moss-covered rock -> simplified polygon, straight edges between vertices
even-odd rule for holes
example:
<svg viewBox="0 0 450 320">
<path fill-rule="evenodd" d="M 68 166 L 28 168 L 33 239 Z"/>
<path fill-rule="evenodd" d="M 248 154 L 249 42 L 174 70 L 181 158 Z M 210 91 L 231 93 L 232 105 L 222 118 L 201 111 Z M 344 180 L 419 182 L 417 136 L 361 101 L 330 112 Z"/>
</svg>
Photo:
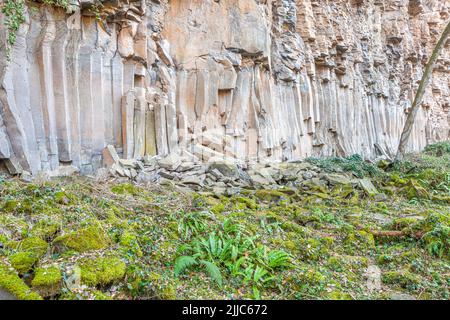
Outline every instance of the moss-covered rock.
<svg viewBox="0 0 450 320">
<path fill-rule="evenodd" d="M 307 239 L 300 239 L 299 244 L 298 250 L 302 255 L 304 259 L 315 261 L 325 258 L 329 255 L 329 250 L 330 244 L 324 239 L 320 239 L 311 238 Z"/>
<path fill-rule="evenodd" d="M 246 208 L 250 209 L 254 209 L 253 210 L 258 208 L 258 206 L 255 200 L 250 198 L 244 197 L 235 197 L 230 200 L 231 201 L 237 203 L 243 204 Z"/>
<path fill-rule="evenodd" d="M 0 288 L 11 294 L 13 296 L 20 300 L 40 300 L 42 299 L 40 295 L 30 289 L 17 274 L 5 265 L 0 263 Z"/>
<path fill-rule="evenodd" d="M 402 270 L 398 271 L 389 271 L 382 274 L 382 279 L 383 283 L 393 285 L 398 285 L 406 289 L 414 290 L 418 288 L 421 282 L 421 277 L 412 273 L 408 270 Z"/>
<path fill-rule="evenodd" d="M 339 255 L 335 255 L 330 257 L 327 261 L 326 266 L 334 271 L 341 272 L 346 272 L 350 271 L 362 273 L 367 266 L 368 266 L 368 262 L 367 258 L 363 257 L 355 256 Z"/>
<path fill-rule="evenodd" d="M 10 263 L 19 274 L 24 274 L 31 270 L 33 266 L 38 260 L 39 259 L 37 255 L 31 252 L 17 252 L 10 255 L 9 258 Z"/>
<path fill-rule="evenodd" d="M 51 240 L 59 231 L 61 227 L 61 223 L 57 218 L 52 216 L 53 217 L 49 218 L 46 217 L 38 220 L 36 224 L 31 228 L 30 234 L 33 236 L 38 237 L 44 240 Z"/>
<path fill-rule="evenodd" d="M 110 244 L 110 240 L 107 234 L 100 227 L 94 226 L 93 226 L 78 230 L 56 238 L 53 242 L 53 245 L 57 248 L 62 251 L 70 249 L 79 252 L 84 252 L 92 250 L 97 250 L 106 248 Z"/>
<path fill-rule="evenodd" d="M 353 300 L 353 298 L 347 293 L 343 292 L 339 290 L 334 290 L 330 292 L 329 292 L 324 295 L 325 298 L 329 300 Z"/>
<path fill-rule="evenodd" d="M 272 190 L 260 189 L 262 190 L 258 190 L 254 193 L 255 197 L 261 201 L 270 202 L 275 202 L 288 199 L 288 196 L 284 193 L 276 190 Z"/>
<path fill-rule="evenodd" d="M 116 257 L 101 257 L 103 258 L 91 259 L 84 259 L 78 263 L 81 270 L 81 279 L 82 283 L 90 286 L 105 285 L 121 280 L 125 275 L 126 267 L 125 263 Z"/>
<path fill-rule="evenodd" d="M 357 231 L 348 231 L 344 238 L 343 243 L 347 252 L 353 254 L 360 252 L 367 252 L 367 251 L 375 248 L 375 241 L 373 235 L 363 230 Z"/>
<path fill-rule="evenodd" d="M 13 250 L 23 252 L 30 252 L 34 254 L 37 258 L 39 258 L 45 254 L 47 252 L 48 246 L 47 242 L 40 238 L 36 237 L 29 237 L 19 241 L 12 241 L 8 243 L 7 242 L 7 247 Z"/>
<path fill-rule="evenodd" d="M 31 283 L 33 288 L 35 288 L 42 296 L 46 297 L 53 296 L 59 293 L 61 287 L 62 275 L 59 266 L 48 266 L 46 267 L 40 267 L 35 270 L 35 276 Z"/>
<path fill-rule="evenodd" d="M 420 185 L 420 183 L 413 179 L 410 179 L 406 186 L 403 189 L 403 191 L 409 199 L 417 198 L 418 199 L 428 199 L 430 198 L 430 194 L 427 189 Z"/>
</svg>

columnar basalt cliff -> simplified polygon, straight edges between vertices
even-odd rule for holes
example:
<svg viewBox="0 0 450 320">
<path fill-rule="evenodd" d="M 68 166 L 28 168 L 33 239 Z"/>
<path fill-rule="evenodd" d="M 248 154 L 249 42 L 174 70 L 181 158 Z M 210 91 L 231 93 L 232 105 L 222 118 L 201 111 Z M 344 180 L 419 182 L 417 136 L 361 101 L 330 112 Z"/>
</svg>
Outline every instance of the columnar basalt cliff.
<svg viewBox="0 0 450 320">
<path fill-rule="evenodd" d="M 0 22 L 0 158 L 12 174 L 25 170 L 32 172 L 57 170 L 60 166 L 71 164 L 88 174 L 102 166 L 102 149 L 113 144 L 124 159 L 183 152 L 202 162 L 217 155 L 249 160 L 290 160 L 313 156 L 360 154 L 368 158 L 394 155 L 406 115 L 429 55 L 450 16 L 450 0 L 169 0 L 112 1 L 74 0 L 66 11 L 34 1 L 27 2 L 25 16 L 8 60 L 5 25 Z M 433 79 L 415 125 L 408 150 L 420 150 L 428 143 L 449 139 L 450 103 L 450 52 L 448 43 L 434 70 Z"/>
</svg>

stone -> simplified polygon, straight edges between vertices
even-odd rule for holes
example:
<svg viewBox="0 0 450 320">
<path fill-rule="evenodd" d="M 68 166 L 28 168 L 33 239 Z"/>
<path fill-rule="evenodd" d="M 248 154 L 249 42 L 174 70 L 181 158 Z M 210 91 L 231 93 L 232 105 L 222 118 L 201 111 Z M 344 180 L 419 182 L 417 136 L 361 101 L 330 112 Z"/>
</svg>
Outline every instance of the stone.
<svg viewBox="0 0 450 320">
<path fill-rule="evenodd" d="M 14 176 L 25 170 L 33 174 L 56 170 L 61 161 L 79 168 L 82 174 L 92 174 L 99 169 L 99 157 L 107 146 L 115 146 L 120 157 L 127 159 L 187 152 L 192 154 L 191 162 L 206 162 L 213 157 L 230 157 L 238 160 L 270 163 L 289 162 L 280 176 L 271 176 L 276 181 L 294 181 L 299 172 L 318 172 L 314 165 L 301 160 L 308 157 L 361 155 L 366 160 L 393 159 L 410 101 L 409 93 L 419 80 L 420 74 L 447 21 L 448 5 L 442 1 L 391 1 L 383 6 L 381 2 L 343 1 L 334 2 L 306 0 L 260 1 L 251 0 L 191 1 L 113 1 L 100 8 L 101 24 L 94 23 L 89 7 L 94 1 L 88 0 L 77 6 L 75 0 L 67 9 L 72 15 L 63 15 L 60 10 L 45 10 L 42 1 L 25 3 L 26 21 L 20 29 L 10 62 L 6 58 L 6 46 L 0 47 L 0 86 L 2 90 L 2 111 L 0 117 L 0 158 Z M 450 52 L 445 49 L 432 72 L 433 84 L 427 87 L 423 107 L 418 114 L 407 151 L 420 151 L 427 143 L 449 140 L 450 124 L 448 114 L 450 99 L 448 64 Z M 117 159 L 110 154 L 105 164 L 109 167 Z M 30 14 L 32 6 L 46 16 Z M 37 29 L 46 41 L 35 41 Z M 369 12 L 377 12 L 377 19 L 368 19 Z M 6 32 L 0 32 L 0 41 L 5 42 Z M 37 57 L 29 52 L 41 52 Z"/>
<path fill-rule="evenodd" d="M 203 185 L 203 182 L 204 178 L 197 176 L 189 176 L 184 178 L 180 181 L 184 184 L 191 184 L 201 186 Z"/>
<path fill-rule="evenodd" d="M 174 171 L 181 165 L 181 159 L 179 155 L 174 153 L 173 153 L 162 159 L 157 162 L 159 166 L 167 170 Z"/>
<path fill-rule="evenodd" d="M 118 175 L 119 176 L 124 177 L 125 175 L 125 170 L 118 164 L 113 164 L 110 169 L 110 173 L 114 176 Z"/>
<path fill-rule="evenodd" d="M 214 186 L 212 190 L 212 191 L 216 196 L 220 196 L 226 194 L 227 190 L 227 188 L 226 187 Z"/>
<path fill-rule="evenodd" d="M 20 180 L 24 182 L 28 182 L 26 183 L 32 182 L 33 178 L 30 172 L 26 171 L 22 171 L 22 173 L 20 175 Z"/>
<path fill-rule="evenodd" d="M 0 300 L 19 300 L 16 297 L 7 291 L 2 289 L 1 287 L 0 290 Z"/>
<path fill-rule="evenodd" d="M 108 168 L 101 168 L 96 172 L 94 180 L 100 183 L 106 182 L 110 176 L 110 172 Z"/>
<path fill-rule="evenodd" d="M 368 196 L 374 196 L 379 193 L 377 189 L 369 179 L 365 178 L 359 180 L 359 184 L 360 186 Z"/>
<path fill-rule="evenodd" d="M 162 177 L 169 180 L 173 180 L 175 179 L 175 175 L 171 173 L 163 171 L 161 171 L 160 170 L 159 175 Z"/>
<path fill-rule="evenodd" d="M 183 172 L 196 169 L 199 166 L 196 166 L 194 162 L 188 161 L 186 162 L 182 162 L 178 167 L 176 170 L 178 172 Z"/>
<path fill-rule="evenodd" d="M 67 177 L 72 176 L 79 173 L 80 171 L 77 167 L 70 165 L 67 165 L 63 166 L 59 166 L 58 169 L 51 171 L 48 172 L 49 177 L 53 178 L 54 177 Z"/>
<path fill-rule="evenodd" d="M 221 158 L 217 157 L 213 157 L 209 159 L 208 163 L 208 167 L 207 171 L 210 172 L 216 170 L 226 177 L 238 177 L 239 175 L 239 170 L 236 164 L 233 160 L 229 159 Z"/>
<path fill-rule="evenodd" d="M 5 165 L 7 169 L 11 175 L 17 175 L 22 173 L 23 169 L 19 162 L 14 159 L 10 158 L 5 160 L 4 161 Z"/>
<path fill-rule="evenodd" d="M 119 163 L 122 167 L 127 168 L 137 168 L 139 167 L 138 163 L 140 163 L 135 159 L 119 159 Z"/>
<path fill-rule="evenodd" d="M 224 155 L 210 148 L 198 144 L 194 144 L 196 145 L 192 146 L 191 150 L 193 153 L 193 155 L 204 162 L 208 162 L 211 158 L 222 158 Z"/>
<path fill-rule="evenodd" d="M 167 66 L 171 66 L 173 65 L 173 61 L 170 55 L 170 53 L 169 42 L 166 40 L 161 40 L 161 41 L 156 43 L 157 45 L 157 52 L 159 56 L 162 60 Z"/>
<path fill-rule="evenodd" d="M 381 224 L 386 226 L 392 224 L 393 220 L 392 218 L 386 215 L 379 213 L 372 213 L 371 216 L 371 218 Z"/>
<path fill-rule="evenodd" d="M 107 167 L 109 168 L 110 167 L 114 164 L 119 162 L 120 159 L 114 146 L 110 145 L 109 145 L 105 147 L 102 152 L 103 160 L 103 164 Z"/>
<path fill-rule="evenodd" d="M 348 185 L 352 184 L 352 181 L 347 177 L 343 175 L 339 174 L 326 174 L 324 178 L 332 185 Z"/>
<path fill-rule="evenodd" d="M 137 183 L 141 183 L 144 184 L 149 183 L 153 183 L 157 181 L 159 176 L 158 174 L 154 173 L 152 174 L 144 172 L 140 171 L 142 172 L 139 172 L 135 179 Z"/>
<path fill-rule="evenodd" d="M 215 168 L 216 169 L 208 170 L 209 174 L 215 178 L 216 180 L 220 180 L 224 178 L 224 176 L 219 170 Z"/>
<path fill-rule="evenodd" d="M 379 267 L 375 265 L 369 265 L 366 270 L 365 274 L 367 278 L 367 288 L 369 292 L 375 292 L 380 291 L 382 287 L 381 284 L 381 271 Z"/>
<path fill-rule="evenodd" d="M 393 300 L 418 300 L 415 297 L 409 294 L 403 293 L 393 293 L 390 295 L 390 299 Z"/>
<path fill-rule="evenodd" d="M 0 125 L 0 159 L 8 159 L 12 156 L 11 155 L 9 144 L 9 140 L 8 140 L 6 132 L 4 132 L 4 130 L 5 128 Z M 1 120 L 1 115 L 0 117 L 0 122 Z"/>
<path fill-rule="evenodd" d="M 79 266 L 75 266 L 71 268 L 66 272 L 67 276 L 64 279 L 65 286 L 70 290 L 79 290 L 81 286 L 81 270 Z"/>
<path fill-rule="evenodd" d="M 266 186 L 271 184 L 271 182 L 262 176 L 258 174 L 257 174 L 250 176 L 251 181 L 253 185 L 260 186 Z"/>
<path fill-rule="evenodd" d="M 304 172 L 302 175 L 303 179 L 308 180 L 313 178 L 314 176 L 314 174 L 312 172 L 308 171 Z"/>
</svg>

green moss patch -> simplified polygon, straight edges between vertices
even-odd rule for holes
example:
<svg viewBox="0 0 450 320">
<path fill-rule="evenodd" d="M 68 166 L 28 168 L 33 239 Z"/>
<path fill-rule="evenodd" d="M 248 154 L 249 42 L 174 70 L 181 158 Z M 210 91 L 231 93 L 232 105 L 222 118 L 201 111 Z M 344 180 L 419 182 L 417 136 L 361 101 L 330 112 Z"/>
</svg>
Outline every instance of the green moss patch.
<svg viewBox="0 0 450 320">
<path fill-rule="evenodd" d="M 53 296 L 59 293 L 61 286 L 62 279 L 62 275 L 59 266 L 49 266 L 47 267 L 40 267 L 35 270 L 35 275 L 31 283 L 34 289 L 35 288 L 42 296 L 46 297 Z"/>
<path fill-rule="evenodd" d="M 70 249 L 79 252 L 84 252 L 92 250 L 98 250 L 106 248 L 110 244 L 110 240 L 109 238 L 102 229 L 96 226 L 92 226 L 87 228 L 78 230 L 65 235 L 59 237 L 54 240 L 53 245 L 58 248 L 62 250 L 66 250 Z"/>
<path fill-rule="evenodd" d="M 125 263 L 118 258 L 114 257 L 105 257 L 107 258 L 88 259 L 82 260 L 79 264 L 81 271 L 81 282 L 89 286 L 106 285 L 120 280 L 124 277 L 126 269 Z"/>
<path fill-rule="evenodd" d="M 6 266 L 0 263 L 0 288 L 1 288 L 15 297 L 20 300 L 41 300 L 42 298 L 37 293 L 32 291 L 19 277 L 14 271 L 12 271 Z"/>
</svg>

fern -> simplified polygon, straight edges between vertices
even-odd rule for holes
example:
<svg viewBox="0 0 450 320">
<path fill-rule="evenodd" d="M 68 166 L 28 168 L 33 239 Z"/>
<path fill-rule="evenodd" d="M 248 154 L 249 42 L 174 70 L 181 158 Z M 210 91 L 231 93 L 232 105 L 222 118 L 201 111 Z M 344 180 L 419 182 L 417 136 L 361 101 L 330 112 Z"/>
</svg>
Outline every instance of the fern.
<svg viewBox="0 0 450 320">
<path fill-rule="evenodd" d="M 186 240 L 189 240 L 192 236 L 196 236 L 205 230 L 207 226 L 206 220 L 211 217 L 205 212 L 195 212 L 187 213 L 181 212 L 181 217 L 175 216 L 175 219 L 177 219 L 178 227 L 178 232 L 181 237 Z"/>
<path fill-rule="evenodd" d="M 216 282 L 219 286 L 223 286 L 222 285 L 223 280 L 221 272 L 218 266 L 210 261 L 203 260 L 202 259 L 201 264 L 203 264 L 205 268 L 207 273 L 212 280 Z"/>
<path fill-rule="evenodd" d="M 290 255 L 283 251 L 279 250 L 272 250 L 274 251 L 270 251 L 267 258 L 268 258 L 268 266 L 271 268 L 282 268 L 291 266 L 291 259 Z"/>
<path fill-rule="evenodd" d="M 197 265 L 197 261 L 195 257 L 189 256 L 181 256 L 177 258 L 175 262 L 174 271 L 175 275 L 177 276 L 183 272 L 183 271 L 192 266 Z"/>
</svg>

